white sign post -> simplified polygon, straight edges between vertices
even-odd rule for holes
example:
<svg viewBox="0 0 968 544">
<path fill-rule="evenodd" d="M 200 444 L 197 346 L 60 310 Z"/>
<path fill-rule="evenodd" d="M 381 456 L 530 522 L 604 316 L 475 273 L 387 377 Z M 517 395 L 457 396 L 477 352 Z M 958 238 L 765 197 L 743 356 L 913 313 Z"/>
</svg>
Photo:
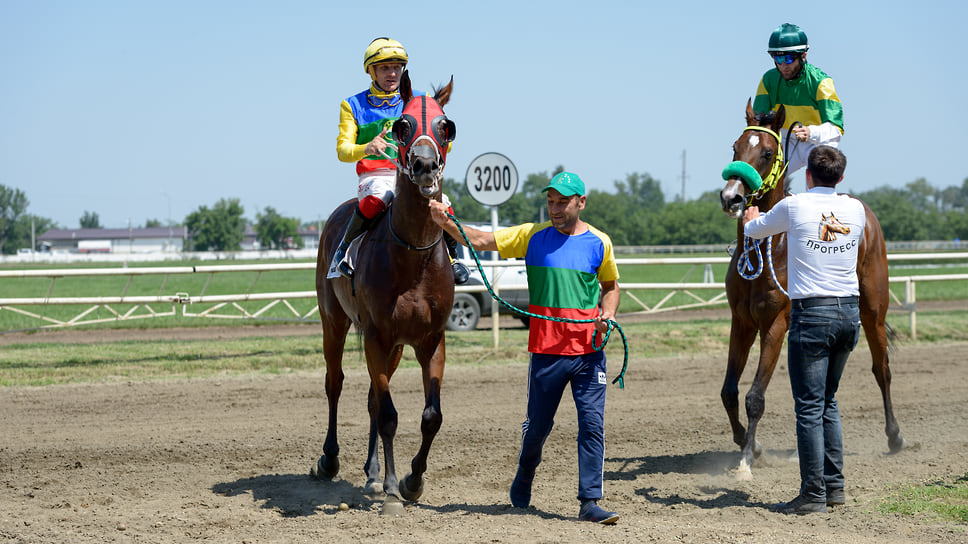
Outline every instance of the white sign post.
<svg viewBox="0 0 968 544">
<path fill-rule="evenodd" d="M 502 154 L 494 152 L 489 152 L 480 155 L 473 159 L 468 167 L 465 178 L 465 182 L 468 192 L 477 202 L 490 207 L 492 231 L 497 230 L 498 226 L 498 205 L 504 203 L 514 195 L 518 182 L 518 176 L 516 168 L 509 158 Z M 499 303 L 495 300 L 492 304 L 492 327 L 494 347 L 499 347 Z M 491 278 L 496 277 L 496 266 L 491 270 Z M 497 285 L 493 285 L 494 294 L 498 294 L 499 290 Z"/>
</svg>

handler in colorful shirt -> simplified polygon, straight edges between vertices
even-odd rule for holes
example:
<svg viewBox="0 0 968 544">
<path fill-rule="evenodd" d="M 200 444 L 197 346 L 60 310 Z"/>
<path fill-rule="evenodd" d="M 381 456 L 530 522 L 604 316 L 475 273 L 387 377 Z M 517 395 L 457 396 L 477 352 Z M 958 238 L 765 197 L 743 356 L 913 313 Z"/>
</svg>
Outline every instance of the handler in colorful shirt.
<svg viewBox="0 0 968 544">
<path fill-rule="evenodd" d="M 363 68 L 372 80 L 370 88 L 344 100 L 340 105 L 339 133 L 337 137 L 337 155 L 341 162 L 356 162 L 356 172 L 359 178 L 358 193 L 359 205 L 345 229 L 343 239 L 334 256 L 341 274 L 352 278 L 353 271 L 345 260 L 346 252 L 352 240 L 370 228 L 386 209 L 393 197 L 396 183 L 396 169 L 397 149 L 390 132 L 393 124 L 402 114 L 403 104 L 399 91 L 402 75 L 408 61 L 407 52 L 398 41 L 383 36 L 371 41 L 364 54 Z M 451 236 L 444 236 L 454 267 L 455 283 L 462 284 L 468 280 L 468 272 L 465 266 L 457 261 L 457 243 Z M 415 97 L 425 93 L 414 90 Z"/>
<path fill-rule="evenodd" d="M 524 423 L 517 472 L 510 489 L 512 506 L 522 508 L 530 505 L 532 482 L 541 459 L 543 445 L 553 426 L 554 417 L 566 386 L 570 383 L 578 415 L 579 519 L 605 524 L 615 523 L 619 516 L 600 507 L 596 502 L 603 497 L 604 435 L 604 412 L 607 380 L 605 353 L 592 348 L 593 333 L 597 328 L 600 340 L 608 329 L 607 321 L 614 318 L 619 302 L 618 272 L 609 237 L 580 219 L 586 200 L 584 183 L 576 174 L 563 172 L 554 176 L 545 189 L 550 221 L 540 224 L 528 223 L 490 233 L 463 226 L 471 245 L 478 251 L 497 250 L 502 257 L 524 258 L 527 268 L 530 304 L 528 310 L 535 314 L 579 320 L 594 320 L 594 323 L 575 324 L 532 318 L 530 322 L 527 418 Z M 431 200 L 432 215 L 435 221 L 456 238 L 463 240 L 455 224 L 448 218 L 443 204 Z"/>
<path fill-rule="evenodd" d="M 805 33 L 796 25 L 785 23 L 773 31 L 769 39 L 768 54 L 772 57 L 775 66 L 764 74 L 759 84 L 753 106 L 754 112 L 763 113 L 777 109 L 783 104 L 786 113 L 784 126 L 780 131 L 784 143 L 788 141 L 787 135 L 793 124 L 799 122 L 784 150 L 787 163 L 787 175 L 792 174 L 804 166 L 811 150 L 818 145 L 837 147 L 844 132 L 842 104 L 835 90 L 833 80 L 819 68 L 807 62 L 808 39 Z"/>
<path fill-rule="evenodd" d="M 859 287 L 856 269 L 859 245 L 866 227 L 866 212 L 860 200 L 836 192 L 835 187 L 843 178 L 847 160 L 839 149 L 819 145 L 810 153 L 806 176 L 807 192 L 786 197 L 762 216 L 754 205 L 744 211 L 744 229 L 747 236 L 758 239 L 783 232 L 787 233 L 788 290 L 792 305 L 788 338 L 788 367 L 794 401 L 801 484 L 797 497 L 786 503 L 777 504 L 773 510 L 785 514 L 824 513 L 827 506 L 845 504 L 841 418 L 835 396 L 848 358 L 858 341 L 860 328 Z"/>
</svg>

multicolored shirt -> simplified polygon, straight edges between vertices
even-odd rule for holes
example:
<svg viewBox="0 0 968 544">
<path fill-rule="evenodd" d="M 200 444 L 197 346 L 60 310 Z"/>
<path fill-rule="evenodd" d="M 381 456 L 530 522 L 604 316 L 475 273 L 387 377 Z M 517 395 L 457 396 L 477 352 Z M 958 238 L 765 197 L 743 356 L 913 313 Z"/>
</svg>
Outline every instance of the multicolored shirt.
<svg viewBox="0 0 968 544">
<path fill-rule="evenodd" d="M 392 143 L 392 137 L 389 131 L 394 121 L 400 117 L 403 107 L 403 102 L 398 90 L 387 94 L 372 84 L 370 88 L 344 100 L 340 107 L 339 132 L 337 139 L 337 152 L 339 160 L 345 162 L 357 162 L 356 171 L 358 175 L 378 169 L 396 169 L 395 163 L 381 156 L 366 156 L 364 150 L 366 145 L 380 134 L 384 127 L 388 129 L 385 139 Z M 387 147 L 386 154 L 394 159 L 398 156 L 393 148 Z M 414 97 L 425 94 L 414 90 Z"/>
<path fill-rule="evenodd" d="M 804 126 L 814 126 L 829 122 L 838 127 L 842 135 L 844 130 L 842 105 L 834 87 L 833 80 L 819 68 L 806 62 L 798 77 L 790 81 L 785 80 L 775 67 L 764 74 L 759 84 L 756 96 L 753 103 L 753 111 L 760 113 L 778 109 L 781 104 L 785 106 L 786 117 L 784 129 L 789 130 L 792 124 L 798 121 Z"/>
<path fill-rule="evenodd" d="M 495 231 L 494 236 L 500 255 L 505 258 L 524 258 L 528 275 L 529 295 L 529 311 L 534 314 L 582 320 L 593 319 L 599 315 L 600 282 L 615 281 L 619 276 L 610 239 L 607 235 L 589 225 L 586 232 L 572 236 L 559 233 L 549 221 L 540 224 L 528 223 Z M 581 355 L 593 352 L 592 337 L 595 328 L 593 323 L 572 324 L 533 318 L 530 323 L 529 351 L 533 353 L 564 355 Z"/>
</svg>

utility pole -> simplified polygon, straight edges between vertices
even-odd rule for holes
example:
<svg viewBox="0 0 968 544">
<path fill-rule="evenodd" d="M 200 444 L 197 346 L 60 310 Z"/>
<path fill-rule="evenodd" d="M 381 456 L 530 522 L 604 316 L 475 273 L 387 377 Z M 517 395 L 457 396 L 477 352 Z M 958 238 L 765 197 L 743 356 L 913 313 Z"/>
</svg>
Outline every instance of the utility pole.
<svg viewBox="0 0 968 544">
<path fill-rule="evenodd" d="M 171 215 L 171 199 L 169 194 L 165 192 L 160 193 L 165 197 L 167 201 L 168 215 L 168 244 L 166 248 L 168 252 L 172 251 L 172 245 L 173 231 Z"/>
<path fill-rule="evenodd" d="M 687 179 L 686 170 L 686 150 L 682 150 L 682 162 L 681 185 L 681 201 L 684 203 L 686 200 L 686 177 Z"/>
</svg>

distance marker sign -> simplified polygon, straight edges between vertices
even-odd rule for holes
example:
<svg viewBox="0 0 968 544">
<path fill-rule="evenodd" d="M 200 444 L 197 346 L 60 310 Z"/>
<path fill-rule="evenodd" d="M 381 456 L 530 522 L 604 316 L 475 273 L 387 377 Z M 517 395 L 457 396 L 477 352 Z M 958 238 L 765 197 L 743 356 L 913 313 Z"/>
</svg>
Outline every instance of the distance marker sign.
<svg viewBox="0 0 968 544">
<path fill-rule="evenodd" d="M 518 182 L 518 175 L 514 164 L 503 154 L 492 152 L 480 155 L 471 161 L 468 167 L 465 179 L 466 186 L 470 194 L 475 200 L 483 205 L 496 206 L 505 202 L 512 197 L 516 190 Z"/>
</svg>

